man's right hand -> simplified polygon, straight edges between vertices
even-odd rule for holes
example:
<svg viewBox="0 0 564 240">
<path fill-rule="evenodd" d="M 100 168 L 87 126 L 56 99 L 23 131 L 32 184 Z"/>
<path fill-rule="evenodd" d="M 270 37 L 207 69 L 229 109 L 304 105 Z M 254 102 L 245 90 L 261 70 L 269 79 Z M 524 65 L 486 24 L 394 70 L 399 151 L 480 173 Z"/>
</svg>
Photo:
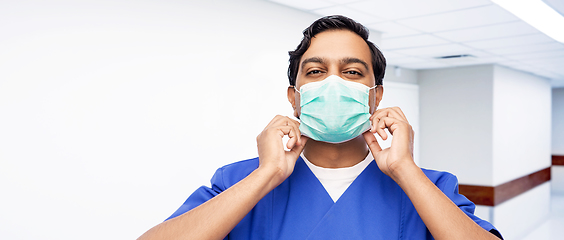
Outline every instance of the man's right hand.
<svg viewBox="0 0 564 240">
<path fill-rule="evenodd" d="M 299 129 L 299 122 L 284 116 L 277 115 L 265 128 L 257 137 L 257 144 L 260 164 L 259 168 L 274 174 L 271 184 L 273 189 L 285 180 L 293 171 L 296 160 L 302 152 L 307 141 L 307 137 L 301 136 Z M 285 151 L 283 143 L 283 138 L 286 134 L 289 138 L 286 146 L 290 151 Z"/>
<path fill-rule="evenodd" d="M 152 228 L 138 239 L 223 239 L 265 195 L 281 183 L 292 173 L 296 160 L 304 148 L 307 138 L 300 135 L 298 122 L 287 117 L 276 116 L 257 137 L 257 142 L 260 162 L 259 168 L 237 183 L 195 208 L 175 218 L 166 221 Z M 286 135 L 290 138 L 287 144 L 288 152 L 284 148 L 282 139 Z"/>
</svg>

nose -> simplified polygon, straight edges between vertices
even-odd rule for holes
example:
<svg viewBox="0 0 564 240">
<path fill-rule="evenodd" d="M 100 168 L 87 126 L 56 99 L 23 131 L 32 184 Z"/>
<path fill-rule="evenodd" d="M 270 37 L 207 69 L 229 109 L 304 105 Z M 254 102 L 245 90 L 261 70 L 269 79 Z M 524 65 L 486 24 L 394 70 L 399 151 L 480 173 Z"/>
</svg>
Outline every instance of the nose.
<svg viewBox="0 0 564 240">
<path fill-rule="evenodd" d="M 328 69 L 328 73 L 327 76 L 335 75 L 341 78 L 343 78 L 343 74 L 338 67 L 332 67 Z"/>
</svg>

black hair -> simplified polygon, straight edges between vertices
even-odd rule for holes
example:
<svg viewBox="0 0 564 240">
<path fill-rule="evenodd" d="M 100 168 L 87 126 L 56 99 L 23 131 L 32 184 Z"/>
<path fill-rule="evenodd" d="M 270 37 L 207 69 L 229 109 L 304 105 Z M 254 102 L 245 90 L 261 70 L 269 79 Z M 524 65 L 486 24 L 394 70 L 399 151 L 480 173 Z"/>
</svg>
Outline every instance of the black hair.
<svg viewBox="0 0 564 240">
<path fill-rule="evenodd" d="M 295 86 L 301 58 L 310 46 L 312 38 L 319 33 L 329 30 L 348 30 L 353 32 L 363 38 L 370 48 L 372 60 L 372 66 L 375 78 L 375 85 L 382 85 L 382 80 L 385 73 L 386 61 L 380 50 L 373 43 L 368 40 L 369 34 L 369 30 L 361 24 L 347 17 L 339 15 L 331 15 L 333 16 L 328 16 L 318 19 L 303 31 L 303 39 L 294 51 L 289 51 L 290 61 L 289 59 L 288 76 L 290 85 Z"/>
</svg>

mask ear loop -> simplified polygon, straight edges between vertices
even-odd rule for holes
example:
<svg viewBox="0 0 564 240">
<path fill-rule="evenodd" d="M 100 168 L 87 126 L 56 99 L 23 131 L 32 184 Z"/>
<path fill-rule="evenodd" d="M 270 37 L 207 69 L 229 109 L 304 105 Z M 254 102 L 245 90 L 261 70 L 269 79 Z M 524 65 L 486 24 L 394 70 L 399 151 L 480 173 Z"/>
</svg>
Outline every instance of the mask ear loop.
<svg viewBox="0 0 564 240">
<path fill-rule="evenodd" d="M 301 92 L 295 87 L 297 86 L 292 86 L 290 87 L 294 88 L 295 92 L 296 90 L 301 96 Z M 294 107 L 293 107 L 295 111 L 296 108 L 294 103 Z M 299 119 L 300 119 L 298 115 L 297 117 Z"/>
<path fill-rule="evenodd" d="M 374 97 L 378 96 L 376 95 L 377 91 L 377 87 L 381 85 L 376 85 L 374 86 L 370 88 L 369 87 L 369 91 L 373 89 L 376 89 L 374 95 Z M 376 105 L 374 109 L 375 112 L 378 108 L 378 105 Z"/>
<path fill-rule="evenodd" d="M 295 87 L 297 86 L 290 86 L 296 90 L 294 91 L 298 91 L 296 92 L 300 93 L 301 96 L 301 92 Z"/>
</svg>

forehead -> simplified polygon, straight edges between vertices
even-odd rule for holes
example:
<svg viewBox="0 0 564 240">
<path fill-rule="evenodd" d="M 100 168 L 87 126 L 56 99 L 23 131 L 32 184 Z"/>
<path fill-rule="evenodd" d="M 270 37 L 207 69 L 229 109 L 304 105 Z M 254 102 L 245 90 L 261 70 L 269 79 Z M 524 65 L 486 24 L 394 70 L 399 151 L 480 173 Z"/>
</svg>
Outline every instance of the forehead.
<svg viewBox="0 0 564 240">
<path fill-rule="evenodd" d="M 347 58 L 358 58 L 370 64 L 371 62 L 371 53 L 367 43 L 358 35 L 348 30 L 330 30 L 318 34 L 312 38 L 309 48 L 304 54 L 301 59 L 301 61 L 308 58 L 317 57 L 329 60 L 330 61 L 336 61 Z"/>
</svg>

